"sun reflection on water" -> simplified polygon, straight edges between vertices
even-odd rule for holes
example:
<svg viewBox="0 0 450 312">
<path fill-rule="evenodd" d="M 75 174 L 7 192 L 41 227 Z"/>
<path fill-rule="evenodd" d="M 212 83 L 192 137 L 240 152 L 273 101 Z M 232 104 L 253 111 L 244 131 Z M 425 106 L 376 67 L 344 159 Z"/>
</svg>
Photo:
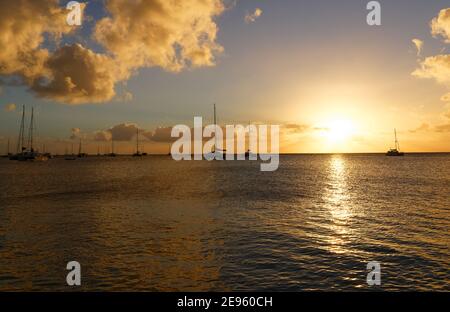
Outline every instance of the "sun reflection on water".
<svg viewBox="0 0 450 312">
<path fill-rule="evenodd" d="M 329 181 L 323 196 L 325 207 L 330 214 L 329 230 L 331 230 L 334 234 L 326 239 L 330 250 L 336 253 L 342 253 L 347 252 L 345 247 L 346 243 L 346 238 L 351 234 L 351 230 L 349 224 L 352 214 L 350 207 L 347 181 L 348 175 L 347 169 L 348 170 L 345 158 L 343 155 L 333 155 L 330 160 L 329 164 L 328 173 Z"/>
</svg>

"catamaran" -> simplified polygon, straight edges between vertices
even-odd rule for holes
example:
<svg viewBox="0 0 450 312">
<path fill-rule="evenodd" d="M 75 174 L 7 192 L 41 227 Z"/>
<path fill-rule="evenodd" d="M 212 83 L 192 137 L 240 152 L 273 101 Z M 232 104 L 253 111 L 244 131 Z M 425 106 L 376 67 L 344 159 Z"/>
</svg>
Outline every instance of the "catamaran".
<svg viewBox="0 0 450 312">
<path fill-rule="evenodd" d="M 386 154 L 386 156 L 404 156 L 404 152 L 401 152 L 400 149 L 399 143 L 397 139 L 396 129 L 394 129 L 395 144 L 395 148 L 391 148 Z"/>
</svg>

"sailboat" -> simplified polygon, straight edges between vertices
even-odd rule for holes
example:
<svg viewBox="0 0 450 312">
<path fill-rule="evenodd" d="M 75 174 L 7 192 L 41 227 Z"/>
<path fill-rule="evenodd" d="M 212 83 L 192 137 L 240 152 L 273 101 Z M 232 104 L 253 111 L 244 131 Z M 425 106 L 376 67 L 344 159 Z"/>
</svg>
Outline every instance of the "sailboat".
<svg viewBox="0 0 450 312">
<path fill-rule="evenodd" d="M 10 155 L 9 159 L 12 160 L 18 160 L 21 153 L 23 153 L 26 148 L 24 146 L 24 130 L 25 124 L 24 126 L 25 120 L 25 105 L 23 105 L 23 107 L 21 121 L 19 129 L 19 133 L 17 145 L 16 154 Z"/>
<path fill-rule="evenodd" d="M 209 153 L 204 157 L 208 160 L 214 160 L 212 159 L 219 160 L 225 159 L 225 156 L 226 150 L 218 148 L 217 135 L 217 127 L 218 127 L 217 123 L 216 108 L 216 104 L 214 104 L 214 126 L 216 130 L 215 133 L 215 144 L 213 149 L 211 153 Z"/>
<path fill-rule="evenodd" d="M 82 152 L 82 141 L 80 137 L 79 144 L 79 151 L 77 157 L 80 158 L 84 158 L 88 156 L 87 154 Z"/>
<path fill-rule="evenodd" d="M 397 138 L 396 129 L 394 129 L 395 144 L 395 148 L 390 149 L 386 154 L 386 156 L 404 156 L 404 153 L 400 151 L 400 148 L 399 143 Z"/>
<path fill-rule="evenodd" d="M 10 140 L 8 137 L 7 144 L 7 153 L 2 157 L 6 157 L 8 158 L 12 156 L 12 154 L 10 152 Z"/>
<path fill-rule="evenodd" d="M 114 140 L 115 139 L 111 138 L 111 153 L 107 154 L 108 157 L 116 157 L 116 155 L 114 151 Z"/>
<path fill-rule="evenodd" d="M 245 153 L 245 159 L 247 160 L 254 159 L 252 158 L 257 157 L 257 153 L 253 153 L 251 149 L 250 148 L 251 142 L 250 144 L 251 136 L 252 132 L 251 134 L 252 128 L 251 129 L 251 124 L 249 121 L 249 125 L 248 142 L 249 147 L 248 149 Z"/>
<path fill-rule="evenodd" d="M 142 157 L 143 155 L 139 150 L 139 130 L 137 127 L 136 132 L 136 153 L 133 154 L 133 157 Z"/>
<path fill-rule="evenodd" d="M 66 148 L 65 157 L 64 159 L 69 161 L 73 161 L 77 159 L 76 158 L 74 154 L 73 144 L 72 142 L 72 148 L 71 146 L 72 153 L 70 154 L 69 155 Z"/>
<path fill-rule="evenodd" d="M 26 161 L 47 161 L 49 157 L 35 150 L 34 149 L 34 108 L 32 108 L 29 128 L 28 135 L 28 142 L 26 147 L 25 144 L 24 134 L 25 130 L 25 106 L 23 106 L 22 118 L 21 120 L 17 150 L 17 154 L 10 157 L 11 160 Z"/>
</svg>

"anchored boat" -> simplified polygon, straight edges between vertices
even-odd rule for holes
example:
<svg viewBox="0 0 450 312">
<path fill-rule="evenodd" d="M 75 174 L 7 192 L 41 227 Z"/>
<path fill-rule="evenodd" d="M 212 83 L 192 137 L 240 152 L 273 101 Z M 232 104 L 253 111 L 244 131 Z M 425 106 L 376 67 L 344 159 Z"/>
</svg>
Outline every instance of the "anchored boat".
<svg viewBox="0 0 450 312">
<path fill-rule="evenodd" d="M 404 156 L 404 152 L 401 152 L 400 149 L 399 143 L 397 138 L 396 129 L 394 129 L 395 144 L 395 148 L 391 148 L 386 154 L 386 156 Z"/>
</svg>

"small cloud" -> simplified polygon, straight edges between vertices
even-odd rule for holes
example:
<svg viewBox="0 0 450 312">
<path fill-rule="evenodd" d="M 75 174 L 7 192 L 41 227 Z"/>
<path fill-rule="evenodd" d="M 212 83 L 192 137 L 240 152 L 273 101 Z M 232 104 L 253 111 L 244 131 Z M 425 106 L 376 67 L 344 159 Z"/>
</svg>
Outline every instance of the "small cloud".
<svg viewBox="0 0 450 312">
<path fill-rule="evenodd" d="M 446 102 L 450 102 L 450 93 L 446 93 L 448 94 L 443 95 L 441 98 L 442 101 Z"/>
<path fill-rule="evenodd" d="M 79 138 L 80 136 L 81 131 L 80 128 L 72 128 L 71 130 L 71 134 L 70 139 L 73 140 Z"/>
<path fill-rule="evenodd" d="M 290 123 L 292 124 L 288 124 L 284 125 L 284 128 L 288 131 L 292 133 L 303 133 L 309 130 L 310 128 L 310 126 L 309 125 L 301 124 L 296 124 Z"/>
<path fill-rule="evenodd" d="M 112 138 L 116 141 L 131 141 L 136 135 L 138 128 L 137 124 L 131 123 L 123 123 L 118 125 L 117 125 L 108 130 L 112 134 Z"/>
<path fill-rule="evenodd" d="M 415 46 L 417 50 L 417 56 L 420 56 L 423 48 L 424 42 L 422 40 L 418 39 L 412 39 L 412 41 Z"/>
<path fill-rule="evenodd" d="M 430 125 L 426 123 L 421 123 L 423 124 L 416 128 L 415 129 L 409 130 L 409 132 L 414 133 L 425 131 L 428 131 L 430 129 Z"/>
<path fill-rule="evenodd" d="M 450 132 L 450 122 L 449 124 L 445 124 L 436 126 L 436 129 L 435 127 L 436 132 Z"/>
<path fill-rule="evenodd" d="M 103 131 L 98 131 L 94 133 L 94 141 L 101 142 L 103 142 L 110 141 L 112 137 L 111 131 L 109 130 L 101 130 Z"/>
<path fill-rule="evenodd" d="M 134 97 L 132 93 L 127 91 L 122 94 L 117 96 L 117 100 L 121 102 L 127 102 L 132 101 Z"/>
<path fill-rule="evenodd" d="M 171 136 L 172 128 L 173 127 L 158 127 L 152 132 L 148 132 L 144 133 L 144 136 L 148 138 L 150 140 L 155 142 L 166 143 L 170 143 L 175 141 L 178 139 Z"/>
<path fill-rule="evenodd" d="M 247 14 L 244 19 L 247 24 L 251 23 L 257 21 L 255 20 L 261 16 L 263 12 L 260 8 L 256 8 L 254 12 L 250 14 Z"/>
<path fill-rule="evenodd" d="M 6 112 L 11 112 L 15 111 L 17 107 L 16 108 L 16 104 L 12 103 L 10 103 L 6 105 L 4 109 L 5 109 Z"/>
</svg>

